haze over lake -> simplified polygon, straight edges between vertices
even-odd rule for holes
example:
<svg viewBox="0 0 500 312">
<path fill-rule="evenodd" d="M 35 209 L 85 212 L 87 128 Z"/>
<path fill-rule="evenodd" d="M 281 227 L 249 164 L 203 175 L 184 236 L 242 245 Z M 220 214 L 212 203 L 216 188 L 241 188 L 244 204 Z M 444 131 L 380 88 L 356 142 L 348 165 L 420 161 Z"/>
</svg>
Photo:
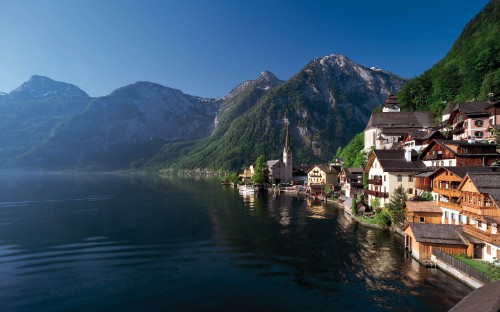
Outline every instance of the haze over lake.
<svg viewBox="0 0 500 312">
<path fill-rule="evenodd" d="M 469 288 L 440 271 L 426 269 L 404 254 L 403 238 L 386 232 L 364 228 L 352 223 L 337 206 L 310 206 L 304 196 L 273 196 L 242 197 L 234 188 L 222 188 L 216 178 L 193 178 L 146 176 L 39 174 L 3 174 L 0 178 L 0 305 L 4 311 L 248 311 L 387 311 L 445 311 L 470 292 Z"/>
</svg>

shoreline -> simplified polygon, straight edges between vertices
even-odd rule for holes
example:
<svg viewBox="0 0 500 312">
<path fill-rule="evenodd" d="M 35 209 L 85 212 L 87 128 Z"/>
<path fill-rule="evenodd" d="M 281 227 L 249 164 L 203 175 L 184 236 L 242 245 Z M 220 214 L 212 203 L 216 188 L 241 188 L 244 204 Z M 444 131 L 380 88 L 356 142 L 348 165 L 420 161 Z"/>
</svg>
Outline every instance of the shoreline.
<svg viewBox="0 0 500 312">
<path fill-rule="evenodd" d="M 436 265 L 431 267 L 437 268 L 461 282 L 466 285 L 472 289 L 476 289 L 485 285 L 487 285 L 473 278 L 468 276 L 464 273 L 439 260 L 434 257 L 432 260 Z M 403 237 L 406 235 L 399 229 L 391 227 L 389 228 L 385 228 L 378 225 L 365 223 L 359 220 L 354 216 L 353 216 L 350 208 L 346 208 L 343 204 L 338 202 L 338 200 L 327 200 L 328 202 L 336 204 L 343 209 L 346 214 L 350 216 L 351 220 L 365 227 L 375 229 L 387 231 L 398 234 Z M 412 254 L 412 258 L 416 260 L 419 264 L 425 267 L 429 267 L 429 266 L 415 258 L 414 258 Z"/>
</svg>

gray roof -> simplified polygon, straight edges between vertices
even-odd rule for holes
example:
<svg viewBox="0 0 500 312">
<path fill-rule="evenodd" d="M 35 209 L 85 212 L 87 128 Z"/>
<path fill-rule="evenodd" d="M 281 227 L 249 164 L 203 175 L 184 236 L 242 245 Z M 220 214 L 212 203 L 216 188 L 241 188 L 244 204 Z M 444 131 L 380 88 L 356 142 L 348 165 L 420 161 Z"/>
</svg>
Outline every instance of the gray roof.
<svg viewBox="0 0 500 312">
<path fill-rule="evenodd" d="M 458 110 L 468 115 L 483 114 L 488 114 L 485 110 L 491 106 L 492 106 L 492 103 L 487 101 L 488 102 L 468 102 L 460 103 L 456 104 L 453 110 L 453 111 Z"/>
<path fill-rule="evenodd" d="M 409 223 L 409 227 L 410 227 L 417 242 L 422 243 L 442 244 L 453 245 L 462 245 L 466 247 L 467 243 L 463 236 L 462 225 L 442 224 L 418 223 Z"/>
<path fill-rule="evenodd" d="M 269 160 L 267 161 L 267 165 L 268 167 L 272 167 L 280 162 L 282 160 L 277 159 L 279 160 Z"/>
<path fill-rule="evenodd" d="M 460 167 L 451 167 L 445 166 L 447 167 L 442 167 L 442 168 L 451 172 L 455 175 L 463 179 L 469 173 L 486 173 L 491 172 L 491 168 L 490 167 L 480 166 Z M 439 169 L 438 168 L 435 172 L 439 171 Z"/>
<path fill-rule="evenodd" d="M 432 112 L 423 111 L 425 112 L 376 112 L 372 113 L 367 125 L 366 129 L 375 128 L 419 128 L 430 127 L 434 126 L 434 117 Z"/>
<path fill-rule="evenodd" d="M 452 140 L 438 139 L 434 139 L 426 148 L 421 151 L 420 158 L 424 158 L 431 149 L 434 144 L 437 144 L 449 151 L 454 155 L 458 155 L 462 157 L 470 157 L 489 156 L 493 156 L 500 155 L 496 152 L 494 144 L 474 142 L 476 143 L 469 143 L 468 141 Z M 483 147 L 483 151 L 480 151 L 481 153 L 460 154 L 449 146 L 472 147 Z M 488 153 L 484 153 L 484 150 L 490 150 L 488 149 L 495 150 L 495 152 Z"/>
<path fill-rule="evenodd" d="M 491 172 L 487 173 L 468 173 L 469 178 L 480 193 L 486 193 L 490 195 L 491 199 L 495 202 L 498 207 L 500 207 L 500 172 Z"/>
<path fill-rule="evenodd" d="M 476 289 L 470 293 L 452 308 L 449 312 L 467 312 L 474 311 L 491 312 L 495 312 L 500 311 L 500 281 L 496 281 Z"/>
<path fill-rule="evenodd" d="M 449 102 L 446 106 L 442 114 L 444 115 L 446 114 L 450 114 L 453 110 L 455 108 L 456 104 L 454 103 Z"/>
<path fill-rule="evenodd" d="M 343 168 L 344 171 L 348 180 L 355 179 L 359 178 L 358 177 L 358 175 L 362 174 L 364 170 L 363 168 Z"/>
<path fill-rule="evenodd" d="M 385 172 L 422 172 L 427 171 L 427 167 L 422 160 L 418 159 L 418 155 L 416 151 L 412 149 L 412 161 L 407 161 L 405 158 L 405 150 L 374 150 L 374 153 L 381 165 Z"/>
</svg>

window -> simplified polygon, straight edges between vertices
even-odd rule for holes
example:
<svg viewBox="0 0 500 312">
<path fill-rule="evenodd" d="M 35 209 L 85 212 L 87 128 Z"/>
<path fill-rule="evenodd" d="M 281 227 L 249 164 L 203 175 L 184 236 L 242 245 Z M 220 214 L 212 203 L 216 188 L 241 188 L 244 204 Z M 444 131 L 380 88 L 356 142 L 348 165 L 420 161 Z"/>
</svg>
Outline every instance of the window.
<svg viewBox="0 0 500 312">
<path fill-rule="evenodd" d="M 447 211 L 445 211 L 445 218 L 448 219 L 449 217 L 449 212 Z"/>
<path fill-rule="evenodd" d="M 384 175 L 383 180 L 385 183 L 386 179 L 386 175 Z"/>
<path fill-rule="evenodd" d="M 467 128 L 468 126 L 468 122 L 466 121 L 465 120 L 463 128 Z"/>
<path fill-rule="evenodd" d="M 408 194 L 413 194 L 413 189 L 411 188 L 408 189 Z"/>
<path fill-rule="evenodd" d="M 483 126 L 483 120 L 475 120 L 474 122 L 475 126 L 480 126 L 478 127 Z"/>
<path fill-rule="evenodd" d="M 489 255 L 491 255 L 491 246 L 490 245 L 486 245 L 486 253 Z"/>
<path fill-rule="evenodd" d="M 490 125 L 494 125 L 494 117 L 491 118 L 490 116 L 489 123 Z"/>
<path fill-rule="evenodd" d="M 413 182 L 413 177 L 411 174 L 408 178 L 409 183 L 410 182 Z"/>
<path fill-rule="evenodd" d="M 397 175 L 397 180 L 398 182 L 402 182 L 402 175 Z"/>
<path fill-rule="evenodd" d="M 452 166 L 452 161 L 450 161 L 452 160 L 448 161 L 448 166 Z"/>
<path fill-rule="evenodd" d="M 483 132 L 481 131 L 475 131 L 474 133 L 475 137 L 482 138 L 483 136 Z"/>
<path fill-rule="evenodd" d="M 425 223 L 425 218 L 424 217 L 420 217 L 419 219 L 420 223 Z"/>
</svg>

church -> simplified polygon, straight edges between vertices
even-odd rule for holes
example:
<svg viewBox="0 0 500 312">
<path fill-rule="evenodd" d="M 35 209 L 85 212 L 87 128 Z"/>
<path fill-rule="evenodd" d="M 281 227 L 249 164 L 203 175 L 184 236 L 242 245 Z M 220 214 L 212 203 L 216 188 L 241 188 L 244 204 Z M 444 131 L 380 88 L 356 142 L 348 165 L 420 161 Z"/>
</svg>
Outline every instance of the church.
<svg viewBox="0 0 500 312">
<path fill-rule="evenodd" d="M 275 184 L 282 183 L 292 183 L 292 156 L 288 124 L 287 123 L 286 132 L 285 145 L 283 151 L 283 155 L 282 159 L 272 160 L 267 161 L 267 164 L 269 172 L 269 176 L 271 183 Z"/>
</svg>

